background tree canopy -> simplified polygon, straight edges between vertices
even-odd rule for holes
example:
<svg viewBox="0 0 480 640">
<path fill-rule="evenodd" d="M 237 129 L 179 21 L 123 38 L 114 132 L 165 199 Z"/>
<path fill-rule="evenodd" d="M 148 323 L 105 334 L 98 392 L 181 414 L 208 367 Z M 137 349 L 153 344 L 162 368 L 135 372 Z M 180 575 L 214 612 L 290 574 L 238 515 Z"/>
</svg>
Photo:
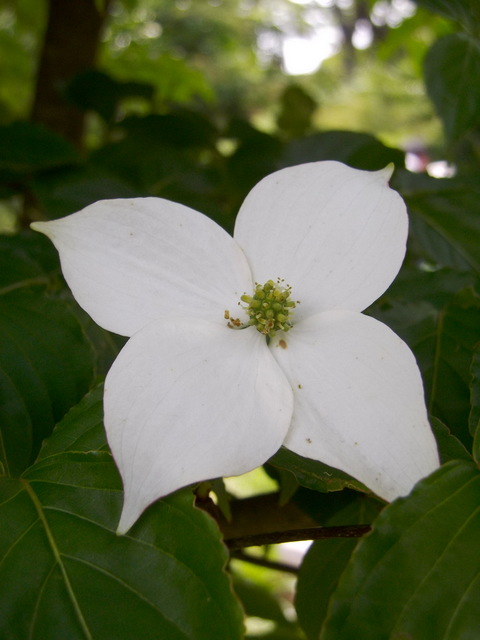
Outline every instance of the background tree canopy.
<svg viewBox="0 0 480 640">
<path fill-rule="evenodd" d="M 160 639 L 379 640 L 399 638 L 470 640 L 480 635 L 480 535 L 480 183 L 480 3 L 476 0 L 125 0 L 4 0 L 0 1 L 0 423 L 0 637 L 16 639 Z M 254 495 L 244 496 L 240 485 L 217 479 L 192 491 L 187 488 L 153 504 L 126 537 L 114 535 L 122 502 L 122 485 L 107 445 L 102 422 L 102 383 L 124 340 L 97 327 L 77 305 L 63 280 L 56 251 L 44 237 L 29 230 L 31 221 L 63 217 L 97 200 L 151 195 L 171 199 L 203 212 L 231 233 L 238 209 L 249 190 L 264 176 L 283 167 L 325 159 L 338 160 L 358 169 L 376 170 L 395 163 L 392 185 L 408 204 L 411 225 L 407 255 L 399 277 L 367 313 L 391 326 L 413 349 L 424 379 L 427 405 L 444 466 L 416 486 L 412 494 L 387 506 L 343 473 L 281 449 L 256 477 Z M 299 567 L 286 566 L 277 541 L 316 539 Z"/>
</svg>

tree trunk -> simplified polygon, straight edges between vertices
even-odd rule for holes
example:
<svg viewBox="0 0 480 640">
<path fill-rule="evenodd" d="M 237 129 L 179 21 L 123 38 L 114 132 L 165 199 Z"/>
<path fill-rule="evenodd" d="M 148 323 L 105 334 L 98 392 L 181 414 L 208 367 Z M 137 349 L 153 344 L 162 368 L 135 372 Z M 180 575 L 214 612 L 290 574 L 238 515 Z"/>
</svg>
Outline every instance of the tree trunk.
<svg viewBox="0 0 480 640">
<path fill-rule="evenodd" d="M 103 23 L 106 15 L 107 2 L 105 2 L 105 9 L 102 13 L 97 9 L 95 0 L 48 0 L 48 20 L 36 81 L 36 87 L 31 117 L 32 121 L 42 124 L 69 140 L 79 149 L 82 145 L 84 126 L 84 113 L 68 102 L 63 93 L 64 88 L 69 80 L 78 73 L 94 66 Z"/>
</svg>

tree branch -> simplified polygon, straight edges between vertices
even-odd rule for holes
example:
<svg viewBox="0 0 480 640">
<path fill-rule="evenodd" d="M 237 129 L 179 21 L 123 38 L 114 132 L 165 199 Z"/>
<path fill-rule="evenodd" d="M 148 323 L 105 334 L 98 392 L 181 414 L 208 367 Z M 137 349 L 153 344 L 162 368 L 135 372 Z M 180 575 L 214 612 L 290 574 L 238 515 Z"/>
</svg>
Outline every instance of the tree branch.
<svg viewBox="0 0 480 640">
<path fill-rule="evenodd" d="M 344 525 L 346 526 L 324 527 L 317 527 L 302 529 L 296 529 L 288 531 L 279 531 L 236 538 L 225 539 L 225 543 L 229 549 L 234 550 L 252 546 L 256 546 L 306 540 L 317 540 L 331 538 L 354 538 L 361 537 L 369 532 L 372 528 L 368 525 Z"/>
<path fill-rule="evenodd" d="M 246 547 L 305 540 L 317 540 L 329 538 L 354 538 L 363 536 L 370 531 L 370 525 L 352 525 L 327 527 L 321 526 L 293 502 L 279 506 L 279 493 L 270 493 L 243 499 L 234 499 L 230 504 L 232 516 L 231 521 L 227 521 L 216 504 L 209 497 L 199 498 L 197 495 L 196 506 L 208 512 L 216 521 L 223 535 L 225 543 L 231 550 L 241 549 Z"/>
</svg>

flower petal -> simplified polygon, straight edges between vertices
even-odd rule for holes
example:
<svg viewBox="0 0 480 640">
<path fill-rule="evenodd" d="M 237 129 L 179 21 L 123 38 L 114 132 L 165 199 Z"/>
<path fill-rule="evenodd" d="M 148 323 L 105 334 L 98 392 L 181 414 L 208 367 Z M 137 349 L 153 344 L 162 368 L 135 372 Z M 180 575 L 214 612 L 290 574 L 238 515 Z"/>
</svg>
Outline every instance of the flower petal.
<svg viewBox="0 0 480 640">
<path fill-rule="evenodd" d="M 275 336 L 271 343 L 274 355 L 291 382 L 295 398 L 292 426 L 284 445 L 298 454 L 321 461 L 348 473 L 363 483 L 378 495 L 389 501 L 409 493 L 414 484 L 439 466 L 437 447 L 427 419 L 421 377 L 414 356 L 405 343 L 386 326 L 370 317 L 346 311 L 332 311 L 317 315 L 297 325 L 287 334 Z"/>
<path fill-rule="evenodd" d="M 150 322 L 165 317 L 190 315 L 223 322 L 224 313 L 227 308 L 237 315 L 243 311 L 237 306 L 240 296 L 253 285 L 247 262 L 242 252 L 230 236 L 209 218 L 185 206 L 158 198 L 131 199 L 100 201 L 75 214 L 59 220 L 31 224 L 34 229 L 46 234 L 59 250 L 63 273 L 77 301 L 100 326 L 123 335 L 130 336 Z"/>
<path fill-rule="evenodd" d="M 387 181 L 391 174 L 390 168 L 377 172 L 360 171 L 337 162 L 326 161 L 301 165 L 284 169 L 266 177 L 254 187 L 243 204 L 237 218 L 234 236 L 246 254 L 257 282 L 263 283 L 269 279 L 284 278 L 292 287 L 292 296 L 302 302 L 295 313 L 298 320 L 318 312 L 338 308 L 361 311 L 378 298 L 394 279 L 404 258 L 408 224 L 405 205 L 399 195 L 388 187 Z"/>
<path fill-rule="evenodd" d="M 254 329 L 235 330 L 202 320 L 168 319 L 152 324 L 133 336 L 118 356 L 106 379 L 104 405 L 107 437 L 124 482 L 125 496 L 119 532 L 127 531 L 147 506 L 158 498 L 189 484 L 224 475 L 238 475 L 253 469 L 264 462 L 279 449 L 288 430 L 293 408 L 293 398 L 290 386 L 266 345 L 265 338 Z"/>
</svg>

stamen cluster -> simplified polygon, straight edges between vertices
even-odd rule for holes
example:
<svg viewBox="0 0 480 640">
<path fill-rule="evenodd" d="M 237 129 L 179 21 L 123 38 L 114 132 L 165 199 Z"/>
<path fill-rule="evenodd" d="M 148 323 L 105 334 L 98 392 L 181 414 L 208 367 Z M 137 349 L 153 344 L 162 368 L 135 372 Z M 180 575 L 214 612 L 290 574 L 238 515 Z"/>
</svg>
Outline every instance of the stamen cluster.
<svg viewBox="0 0 480 640">
<path fill-rule="evenodd" d="M 245 294 L 241 296 L 241 301 L 248 305 L 245 309 L 249 317 L 248 324 L 255 327 L 258 331 L 267 336 L 272 337 L 279 331 L 287 331 L 292 327 L 291 316 L 292 311 L 296 306 L 296 301 L 290 300 L 291 288 L 289 285 L 283 286 L 283 280 L 278 279 L 276 284 L 273 280 L 269 280 L 263 285 L 256 284 L 253 297 Z"/>
</svg>

